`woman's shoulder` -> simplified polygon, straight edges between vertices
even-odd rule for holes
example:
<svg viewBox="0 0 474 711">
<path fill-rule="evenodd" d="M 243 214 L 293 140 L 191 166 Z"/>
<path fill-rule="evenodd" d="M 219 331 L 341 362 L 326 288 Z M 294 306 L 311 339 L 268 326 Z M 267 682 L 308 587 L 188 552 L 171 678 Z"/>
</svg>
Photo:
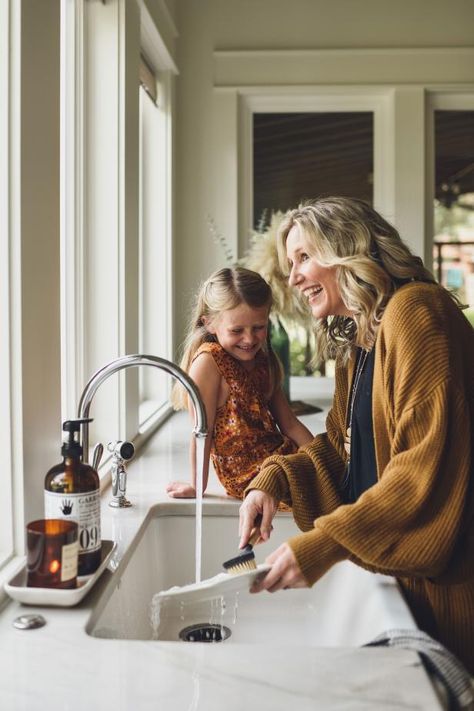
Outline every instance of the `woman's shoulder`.
<svg viewBox="0 0 474 711">
<path fill-rule="evenodd" d="M 382 321 L 386 325 L 396 326 L 406 323 L 412 323 L 416 320 L 418 328 L 424 325 L 434 324 L 462 316 L 462 311 L 450 294 L 444 287 L 436 283 L 420 282 L 414 281 L 404 285 L 397 290 L 388 302 Z"/>
<path fill-rule="evenodd" d="M 447 290 L 442 286 L 436 282 L 416 281 L 409 281 L 394 292 L 393 296 L 388 303 L 387 310 L 396 304 L 399 307 L 405 304 L 423 303 L 436 301 L 450 303 L 455 307 L 455 302 Z"/>
<path fill-rule="evenodd" d="M 474 354 L 474 331 L 458 305 L 445 288 L 435 283 L 412 282 L 401 287 L 391 298 L 383 315 L 377 340 L 384 348 L 396 351 L 401 354 L 414 353 L 424 363 L 421 353 L 432 354 L 444 354 L 446 362 L 460 349 Z M 430 355 L 426 363 L 426 368 L 434 366 L 433 355 Z"/>
</svg>

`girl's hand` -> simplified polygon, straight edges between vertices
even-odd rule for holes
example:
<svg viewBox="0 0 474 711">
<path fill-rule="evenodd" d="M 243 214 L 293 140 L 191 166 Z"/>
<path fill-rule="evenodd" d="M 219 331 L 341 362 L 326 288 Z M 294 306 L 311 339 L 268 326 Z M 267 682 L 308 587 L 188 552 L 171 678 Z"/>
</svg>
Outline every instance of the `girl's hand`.
<svg viewBox="0 0 474 711">
<path fill-rule="evenodd" d="M 266 558 L 265 562 L 272 565 L 271 570 L 260 580 L 253 585 L 250 592 L 259 592 L 266 589 L 270 592 L 275 592 L 281 589 L 309 587 L 299 567 L 293 552 L 287 543 L 284 543 Z"/>
<path fill-rule="evenodd" d="M 186 482 L 174 481 L 166 485 L 166 490 L 169 496 L 173 498 L 196 498 L 196 491 L 194 487 L 190 484 Z"/>
<path fill-rule="evenodd" d="M 260 537 L 262 541 L 268 540 L 272 529 L 272 521 L 277 510 L 278 504 L 277 500 L 267 493 L 256 489 L 249 492 L 240 508 L 239 519 L 239 530 L 240 540 L 239 547 L 242 548 L 247 544 L 253 529 L 258 525 L 260 529 Z"/>
</svg>

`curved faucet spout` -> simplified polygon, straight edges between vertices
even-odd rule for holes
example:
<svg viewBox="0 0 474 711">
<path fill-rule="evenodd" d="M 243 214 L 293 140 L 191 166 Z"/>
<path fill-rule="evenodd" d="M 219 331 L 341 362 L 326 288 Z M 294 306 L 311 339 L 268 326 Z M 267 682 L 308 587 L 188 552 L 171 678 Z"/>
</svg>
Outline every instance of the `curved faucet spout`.
<svg viewBox="0 0 474 711">
<path fill-rule="evenodd" d="M 143 365 L 155 367 L 168 373 L 178 380 L 186 390 L 193 404 L 196 420 L 193 432 L 196 437 L 207 437 L 207 422 L 205 408 L 196 385 L 189 375 L 172 362 L 156 356 L 135 354 L 121 357 L 110 362 L 95 372 L 86 385 L 81 396 L 78 408 L 78 418 L 88 418 L 91 402 L 100 385 L 113 374 L 121 370 L 131 367 L 137 367 Z M 83 461 L 88 462 L 89 436 L 88 424 L 84 422 L 82 430 Z"/>
</svg>

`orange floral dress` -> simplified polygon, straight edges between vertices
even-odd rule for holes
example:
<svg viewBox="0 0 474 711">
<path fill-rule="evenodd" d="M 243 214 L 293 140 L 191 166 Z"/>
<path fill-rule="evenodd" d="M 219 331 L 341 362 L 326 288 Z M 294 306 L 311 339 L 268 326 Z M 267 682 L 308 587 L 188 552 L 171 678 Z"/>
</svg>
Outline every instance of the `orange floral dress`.
<svg viewBox="0 0 474 711">
<path fill-rule="evenodd" d="M 240 362 L 227 353 L 217 342 L 206 342 L 200 346 L 193 359 L 204 352 L 212 355 L 219 371 L 231 390 L 226 403 L 217 409 L 214 426 L 211 458 L 218 477 L 229 495 L 242 499 L 245 488 L 258 473 L 263 462 L 269 456 L 275 454 L 290 454 L 296 452 L 298 448 L 295 442 L 280 432 L 268 406 L 268 394 L 270 390 L 268 357 L 261 349 L 257 354 L 255 366 L 252 371 L 247 371 Z"/>
</svg>

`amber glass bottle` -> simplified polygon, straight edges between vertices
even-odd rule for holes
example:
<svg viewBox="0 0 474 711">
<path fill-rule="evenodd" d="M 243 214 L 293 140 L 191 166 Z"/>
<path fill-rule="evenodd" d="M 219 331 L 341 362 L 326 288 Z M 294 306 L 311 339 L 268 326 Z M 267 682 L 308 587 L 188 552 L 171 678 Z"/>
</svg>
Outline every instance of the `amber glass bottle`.
<svg viewBox="0 0 474 711">
<path fill-rule="evenodd" d="M 45 478 L 45 518 L 63 518 L 77 521 L 79 528 L 79 553 L 78 576 L 88 575 L 94 572 L 101 563 L 100 500 L 100 484 L 97 472 L 89 465 L 82 462 L 82 448 L 75 435 L 79 433 L 81 424 L 92 420 L 87 420 L 69 420 L 63 423 L 63 430 L 68 432 L 68 439 L 64 442 L 61 451 L 64 460 L 50 469 Z"/>
</svg>

